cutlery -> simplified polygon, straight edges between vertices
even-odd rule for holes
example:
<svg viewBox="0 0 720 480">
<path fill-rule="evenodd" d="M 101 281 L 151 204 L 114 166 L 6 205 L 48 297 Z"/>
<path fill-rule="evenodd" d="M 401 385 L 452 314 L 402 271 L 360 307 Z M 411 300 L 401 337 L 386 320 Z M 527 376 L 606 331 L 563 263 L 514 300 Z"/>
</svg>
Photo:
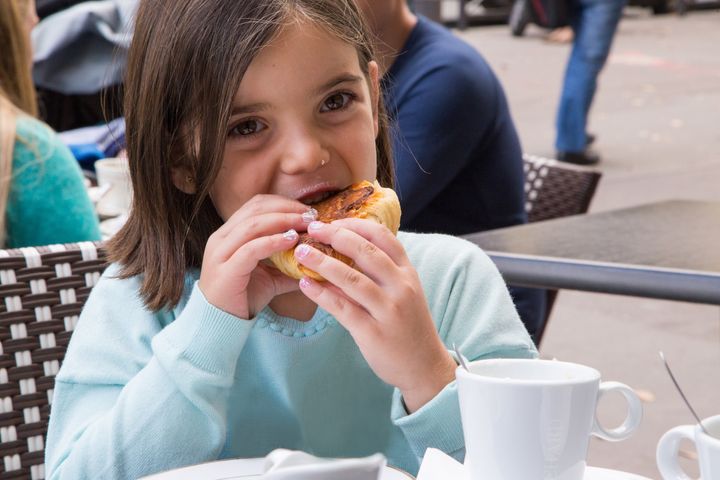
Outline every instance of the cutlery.
<svg viewBox="0 0 720 480">
<path fill-rule="evenodd" d="M 693 408 L 690 404 L 672 372 L 662 350 L 659 354 L 672 381 L 683 400 L 698 423 L 701 429 L 706 435 L 710 435 L 705 428 L 702 423 L 699 417 Z"/>
<path fill-rule="evenodd" d="M 455 343 L 453 341 L 453 349 L 457 355 L 459 359 L 461 365 L 466 371 L 470 372 L 469 368 L 468 368 L 466 363 L 465 358 L 462 354 L 458 349 Z"/>
</svg>

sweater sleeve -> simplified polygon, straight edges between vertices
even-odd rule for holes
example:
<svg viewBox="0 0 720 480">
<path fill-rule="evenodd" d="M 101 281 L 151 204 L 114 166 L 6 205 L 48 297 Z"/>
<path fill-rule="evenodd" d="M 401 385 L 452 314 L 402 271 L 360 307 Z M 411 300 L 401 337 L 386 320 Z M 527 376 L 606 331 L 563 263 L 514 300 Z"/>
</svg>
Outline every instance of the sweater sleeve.
<svg viewBox="0 0 720 480">
<path fill-rule="evenodd" d="M 217 459 L 225 443 L 225 430 L 229 391 L 234 379 L 237 361 L 254 322 L 241 320 L 210 305 L 195 284 L 186 306 L 174 321 L 171 312 L 153 313 L 146 310 L 137 294 L 138 281 L 113 279 L 107 272 L 93 290 L 71 339 L 67 354 L 56 381 L 47 440 L 46 463 L 49 479 L 119 479 L 134 478 L 177 467 Z"/>
<path fill-rule="evenodd" d="M 538 355 L 535 347 L 519 318 L 503 280 L 493 263 L 478 247 L 461 239 L 438 235 L 424 235 L 435 243 L 429 248 L 404 242 L 423 281 L 428 302 L 441 339 L 450 351 L 454 342 L 470 361 L 487 358 L 533 358 Z M 464 444 L 456 382 L 451 382 L 423 407 L 411 414 L 405 410 L 399 391 L 395 391 L 391 415 L 393 421 L 403 432 L 415 455 L 421 460 L 427 448 L 438 448 L 462 462 L 464 455 Z"/>
<path fill-rule="evenodd" d="M 100 239 L 98 219 L 84 185 L 81 170 L 69 150 L 51 130 L 40 122 L 29 118 L 20 118 L 17 124 L 17 139 L 15 143 L 13 158 L 13 170 L 6 214 L 7 247 L 34 246 Z"/>
</svg>

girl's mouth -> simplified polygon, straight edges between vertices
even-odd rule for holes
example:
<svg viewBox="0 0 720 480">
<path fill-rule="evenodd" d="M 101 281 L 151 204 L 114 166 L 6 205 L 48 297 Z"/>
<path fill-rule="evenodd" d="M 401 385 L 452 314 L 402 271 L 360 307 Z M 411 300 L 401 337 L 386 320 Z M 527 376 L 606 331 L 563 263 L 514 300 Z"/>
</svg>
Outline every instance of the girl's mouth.
<svg viewBox="0 0 720 480">
<path fill-rule="evenodd" d="M 330 191 L 321 192 L 314 194 L 310 195 L 300 199 L 301 202 L 307 205 L 313 205 L 319 203 L 324 200 L 332 196 L 338 192 L 338 190 L 332 190 Z"/>
</svg>

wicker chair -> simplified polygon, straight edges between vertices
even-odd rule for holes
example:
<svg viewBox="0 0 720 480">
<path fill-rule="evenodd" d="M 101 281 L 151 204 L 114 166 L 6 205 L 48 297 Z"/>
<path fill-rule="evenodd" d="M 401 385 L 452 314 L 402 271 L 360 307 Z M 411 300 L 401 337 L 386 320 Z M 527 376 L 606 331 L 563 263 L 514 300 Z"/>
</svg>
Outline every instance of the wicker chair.
<svg viewBox="0 0 720 480">
<path fill-rule="evenodd" d="M 525 154 L 524 158 L 526 205 L 529 221 L 533 222 L 573 215 L 586 213 L 593 197 L 602 174 L 595 170 L 559 162 L 555 160 Z"/>
<path fill-rule="evenodd" d="M 594 195 L 602 174 L 598 171 L 584 167 L 579 167 L 560 162 L 556 160 L 525 154 L 524 159 L 526 204 L 525 208 L 528 215 L 529 222 L 533 222 L 586 213 Z M 548 290 L 546 306 L 545 319 L 539 331 L 535 333 L 535 343 L 539 345 L 548 322 L 553 305 L 557 295 L 557 290 Z"/>
<path fill-rule="evenodd" d="M 104 252 L 100 244 L 85 242 L 73 244 L 5 250 L 0 250 L 0 295 L 3 301 L 0 305 L 0 449 L 3 459 L 0 479 L 45 479 L 44 448 L 55 378 L 80 312 L 91 290 L 107 265 Z"/>
</svg>

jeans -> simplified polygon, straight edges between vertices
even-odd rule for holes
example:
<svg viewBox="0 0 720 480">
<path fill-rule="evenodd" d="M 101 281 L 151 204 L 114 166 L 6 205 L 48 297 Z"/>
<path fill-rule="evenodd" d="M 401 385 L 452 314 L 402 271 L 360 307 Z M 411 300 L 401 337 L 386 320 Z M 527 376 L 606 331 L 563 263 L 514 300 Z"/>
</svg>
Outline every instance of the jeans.
<svg viewBox="0 0 720 480">
<path fill-rule="evenodd" d="M 583 152 L 586 147 L 586 127 L 588 114 L 597 86 L 597 78 L 607 59 L 615 32 L 627 0 L 572 0 L 571 5 L 571 25 L 574 32 L 574 39 L 572 51 L 566 69 L 562 94 L 557 115 L 557 129 L 556 150 L 563 152 Z"/>
</svg>

